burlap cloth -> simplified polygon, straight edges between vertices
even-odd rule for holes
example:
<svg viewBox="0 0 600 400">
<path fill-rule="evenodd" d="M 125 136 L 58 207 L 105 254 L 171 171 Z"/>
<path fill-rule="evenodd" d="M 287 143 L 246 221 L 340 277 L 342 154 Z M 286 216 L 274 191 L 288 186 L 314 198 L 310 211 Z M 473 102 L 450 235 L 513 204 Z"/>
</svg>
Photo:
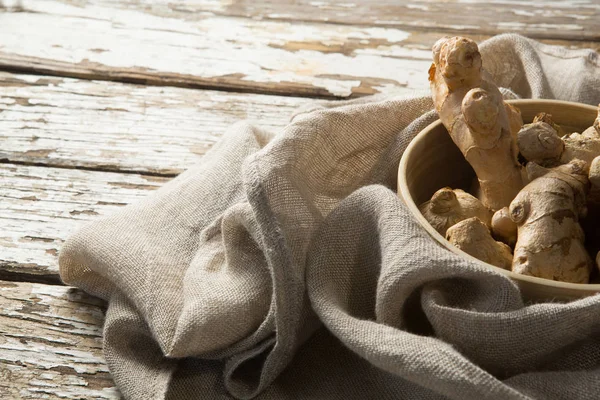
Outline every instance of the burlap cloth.
<svg viewBox="0 0 600 400">
<path fill-rule="evenodd" d="M 568 303 L 524 304 L 516 284 L 493 271 L 470 263 L 441 248 L 417 225 L 394 192 L 399 158 L 414 135 L 436 119 L 428 92 L 409 97 L 374 98 L 310 107 L 295 114 L 287 127 L 275 135 L 245 123 L 235 124 L 200 162 L 144 200 L 85 227 L 66 242 L 59 255 L 62 280 L 109 301 L 104 330 L 104 353 L 114 380 L 125 397 L 131 399 L 358 399 L 493 399 L 600 398 L 600 295 Z M 502 35 L 480 44 L 485 66 L 499 85 L 522 98 L 555 98 L 597 105 L 600 101 L 600 64 L 597 52 L 550 47 L 516 35 Z"/>
</svg>

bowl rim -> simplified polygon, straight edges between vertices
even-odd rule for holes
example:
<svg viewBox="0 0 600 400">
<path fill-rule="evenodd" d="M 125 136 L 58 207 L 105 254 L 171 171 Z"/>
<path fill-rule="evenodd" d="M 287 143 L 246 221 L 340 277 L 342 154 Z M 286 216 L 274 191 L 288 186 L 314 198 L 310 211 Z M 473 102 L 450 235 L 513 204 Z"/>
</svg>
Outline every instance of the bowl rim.
<svg viewBox="0 0 600 400">
<path fill-rule="evenodd" d="M 414 217 L 427 232 L 432 237 L 450 251 L 478 264 L 492 269 L 516 281 L 522 281 L 544 286 L 549 286 L 557 288 L 589 292 L 596 291 L 600 292 L 600 284 L 593 284 L 573 283 L 557 281 L 520 274 L 498 267 L 482 261 L 474 257 L 452 245 L 442 235 L 432 228 L 428 221 L 424 218 L 411 196 L 406 179 L 408 156 L 421 140 L 432 130 L 442 124 L 441 120 L 437 119 L 422 130 L 413 138 L 403 153 L 400 160 L 398 174 L 398 194 L 404 202 Z M 590 105 L 581 103 L 557 100 L 541 99 L 514 99 L 506 102 L 516 106 L 523 105 L 546 104 L 561 105 L 588 109 L 597 112 L 598 108 Z"/>
</svg>

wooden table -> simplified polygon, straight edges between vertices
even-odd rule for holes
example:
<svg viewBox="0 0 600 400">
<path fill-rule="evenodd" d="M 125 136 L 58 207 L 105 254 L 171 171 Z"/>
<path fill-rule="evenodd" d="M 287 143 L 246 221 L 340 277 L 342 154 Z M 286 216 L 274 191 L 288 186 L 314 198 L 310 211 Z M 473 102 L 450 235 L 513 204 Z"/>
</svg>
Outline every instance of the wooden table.
<svg viewBox="0 0 600 400">
<path fill-rule="evenodd" d="M 80 226 L 145 196 L 195 162 L 217 141 L 228 125 L 246 118 L 274 131 L 283 127 L 294 109 L 314 99 L 344 99 L 378 93 L 406 93 L 427 87 L 427 70 L 431 61 L 430 46 L 441 36 L 460 33 L 481 40 L 501 32 L 518 32 L 548 43 L 572 47 L 600 48 L 600 0 L 541 1 L 489 0 L 436 1 L 306 0 L 159 0 L 0 0 L 0 280 L 0 399 L 13 398 L 119 398 L 101 353 L 101 331 L 105 303 L 76 289 L 62 286 L 57 273 L 57 255 L 64 240 Z"/>
</svg>

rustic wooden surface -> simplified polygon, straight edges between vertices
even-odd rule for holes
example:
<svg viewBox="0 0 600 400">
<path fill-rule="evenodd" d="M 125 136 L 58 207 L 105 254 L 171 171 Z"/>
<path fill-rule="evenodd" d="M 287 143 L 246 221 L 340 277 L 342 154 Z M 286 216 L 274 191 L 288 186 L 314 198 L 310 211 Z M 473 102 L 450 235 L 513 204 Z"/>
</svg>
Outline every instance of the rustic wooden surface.
<svg viewBox="0 0 600 400">
<path fill-rule="evenodd" d="M 494 34 L 512 32 L 527 34 L 531 37 L 582 40 L 598 40 L 600 36 L 598 31 L 597 18 L 600 12 L 600 3 L 595 0 L 536 0 L 532 1 L 498 0 L 485 1 L 479 0 L 448 1 L 426 0 L 399 1 L 395 0 L 346 0 L 342 1 L 286 0 L 282 1 L 264 0 L 199 0 L 183 4 L 169 0 L 156 1 L 152 0 L 118 0 L 122 8 L 125 3 L 131 8 L 143 7 L 156 14 L 179 13 L 190 19 L 199 12 L 210 12 L 218 15 L 246 17 L 275 20 L 324 22 L 353 25 L 365 25 L 397 27 L 427 31 L 444 31 L 450 34 L 470 32 L 481 34 Z"/>
<path fill-rule="evenodd" d="M 294 110 L 308 101 L 298 97 L 264 95 L 125 84 L 43 76 L 22 75 L 0 72 L 0 159 L 5 162 L 74 168 L 81 168 L 173 176 L 197 161 L 233 123 L 242 120 L 254 122 L 269 130 L 276 131 L 285 126 Z"/>
<path fill-rule="evenodd" d="M 354 25 L 317 22 L 293 23 L 295 18 L 306 19 L 306 9 L 322 15 L 321 8 L 327 9 L 326 4 L 308 7 L 294 5 L 288 20 L 241 18 L 214 14 L 210 2 L 196 4 L 197 11 L 207 8 L 210 12 L 190 12 L 185 2 L 164 2 L 162 7 L 143 2 L 91 1 L 23 0 L 0 15 L 0 67 L 32 72 L 96 79 L 123 80 L 145 84 L 185 86 L 315 97 L 338 98 L 377 93 L 405 93 L 428 87 L 426 72 L 431 62 L 430 47 L 436 39 L 444 35 L 444 31 L 418 31 L 373 25 Z M 597 40 L 599 9 L 592 4 L 577 14 L 564 12 L 564 8 L 557 7 L 554 12 L 578 21 L 579 25 L 560 22 L 539 24 L 536 29 L 557 40 L 556 28 L 565 36 L 567 32 L 577 32 L 579 40 Z M 436 8 L 437 20 L 463 22 L 465 17 L 450 18 L 452 7 L 446 1 L 437 5 L 433 2 L 426 6 Z M 369 7 L 364 0 L 359 9 L 371 8 L 381 19 L 391 14 L 384 6 Z M 494 19 L 493 7 L 480 21 L 487 27 Z M 349 7 L 343 7 L 339 17 L 351 13 L 357 18 L 362 14 Z M 480 35 L 489 31 L 465 24 L 465 30 Z M 497 6 L 507 15 L 509 7 L 501 4 Z M 572 42 L 579 46 L 589 47 L 597 44 Z M 426 19 L 427 12 L 420 10 L 420 19 Z M 26 26 L 35 26 L 35 29 L 21 29 Z M 454 9 L 464 6 L 454 3 Z M 550 17 L 541 20 L 555 21 Z"/>
<path fill-rule="evenodd" d="M 0 0 L 0 280 L 0 399 L 84 398 L 119 399 L 101 354 L 101 337 L 104 303 L 77 290 L 60 285 L 56 259 L 62 243 L 77 227 L 143 198 L 191 164 L 198 162 L 232 123 L 246 118 L 274 131 L 283 128 L 294 109 L 316 99 L 341 99 L 377 93 L 405 93 L 426 88 L 431 46 L 441 35 L 462 34 L 481 40 L 502 32 L 518 32 L 548 43 L 569 47 L 600 49 L 600 2 L 596 0 L 560 0 L 520 2 L 513 0 L 383 1 L 357 0 Z"/>
<path fill-rule="evenodd" d="M 73 399 L 87 398 L 102 399 L 116 399 L 120 396 L 113 384 L 102 356 L 102 343 L 101 339 L 104 303 L 76 289 L 49 285 L 0 281 L 0 399 L 41 399 L 50 398 Z"/>
<path fill-rule="evenodd" d="M 40 281 L 49 280 L 54 283 L 58 282 L 58 271 L 57 260 L 58 252 L 65 239 L 84 223 L 100 216 L 113 212 L 124 205 L 139 200 L 166 182 L 170 178 L 147 175 L 117 173 L 74 169 L 2 164 L 0 168 L 0 179 L 3 183 L 0 187 L 0 222 L 3 228 L 0 232 L 0 278 L 25 277 L 30 281 Z"/>
</svg>

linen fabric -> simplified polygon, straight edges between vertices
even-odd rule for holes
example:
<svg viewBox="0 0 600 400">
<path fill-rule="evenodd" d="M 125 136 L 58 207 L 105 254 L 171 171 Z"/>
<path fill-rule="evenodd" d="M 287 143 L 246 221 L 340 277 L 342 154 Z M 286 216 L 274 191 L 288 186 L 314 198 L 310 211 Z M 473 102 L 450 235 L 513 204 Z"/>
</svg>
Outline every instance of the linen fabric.
<svg viewBox="0 0 600 400">
<path fill-rule="evenodd" d="M 525 304 L 516 285 L 505 276 L 461 258 L 437 245 L 414 220 L 395 192 L 399 159 L 413 137 L 437 118 L 428 91 L 410 96 L 379 96 L 347 102 L 315 103 L 295 113 L 287 127 L 274 135 L 248 123 L 235 124 L 203 159 L 143 201 L 87 225 L 67 241 L 60 252 L 60 271 L 63 281 L 109 301 L 104 330 L 104 353 L 116 384 L 126 399 L 463 399 L 596 399 L 600 392 L 600 295 L 567 303 Z M 484 65 L 508 97 L 552 98 L 593 104 L 600 104 L 600 63 L 597 52 L 548 46 L 517 35 L 500 35 L 480 44 Z"/>
</svg>

